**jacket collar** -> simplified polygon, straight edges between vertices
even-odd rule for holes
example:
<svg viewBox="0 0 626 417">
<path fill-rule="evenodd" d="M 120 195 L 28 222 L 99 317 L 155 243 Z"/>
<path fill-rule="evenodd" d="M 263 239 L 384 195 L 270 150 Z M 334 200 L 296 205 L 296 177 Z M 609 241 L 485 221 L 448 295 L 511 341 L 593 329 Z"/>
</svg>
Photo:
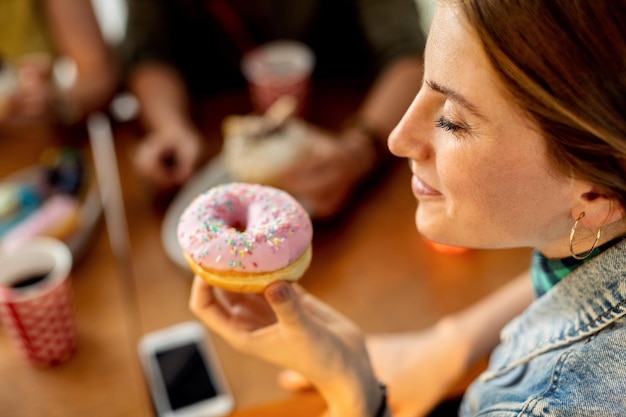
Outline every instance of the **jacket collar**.
<svg viewBox="0 0 626 417">
<path fill-rule="evenodd" d="M 511 369 L 526 362 L 543 353 L 565 346 L 582 339 L 602 329 L 626 314 L 626 239 L 598 255 L 588 262 L 576 269 L 540 298 L 534 301 L 524 313 L 509 323 L 501 332 L 501 342 L 492 358 L 490 368 L 481 379 L 488 379 L 507 372 Z"/>
</svg>

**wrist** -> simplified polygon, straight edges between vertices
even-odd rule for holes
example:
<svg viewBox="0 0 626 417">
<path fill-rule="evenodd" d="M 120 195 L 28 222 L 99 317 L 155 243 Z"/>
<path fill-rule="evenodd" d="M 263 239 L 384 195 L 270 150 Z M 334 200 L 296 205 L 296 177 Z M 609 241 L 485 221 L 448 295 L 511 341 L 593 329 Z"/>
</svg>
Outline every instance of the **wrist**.
<svg viewBox="0 0 626 417">
<path fill-rule="evenodd" d="M 467 331 L 467 327 L 463 325 L 461 317 L 457 315 L 443 316 L 434 326 L 434 331 L 438 334 L 438 338 L 441 342 L 443 346 L 449 346 L 453 349 L 449 354 L 449 364 L 454 371 L 451 379 L 461 378 L 472 366 L 471 354 L 472 350 L 472 338 L 470 332 Z"/>
<path fill-rule="evenodd" d="M 384 157 L 390 154 L 387 144 L 388 134 L 384 130 L 379 128 L 374 124 L 359 115 L 355 115 L 345 122 L 343 127 L 344 131 L 351 131 L 356 133 L 361 137 L 367 140 L 378 157 Z"/>
<path fill-rule="evenodd" d="M 380 133 L 361 117 L 356 116 L 351 118 L 345 123 L 341 133 L 341 138 L 344 144 L 361 167 L 362 174 L 365 175 L 374 169 L 389 153 L 386 144 L 386 136 Z"/>
<path fill-rule="evenodd" d="M 341 143 L 344 149 L 349 155 L 352 160 L 355 167 L 356 173 L 359 178 L 364 177 L 374 169 L 377 164 L 378 160 L 376 152 L 368 138 L 363 136 L 361 133 L 353 129 L 347 129 L 342 132 L 340 137 Z"/>
<path fill-rule="evenodd" d="M 374 417 L 390 417 L 391 415 L 390 409 L 388 405 L 387 386 L 379 382 L 379 387 L 381 399 L 380 399 L 378 408 L 376 410 Z"/>
<path fill-rule="evenodd" d="M 359 116 L 354 116 L 345 123 L 341 133 L 341 138 L 342 142 L 357 164 L 359 168 L 359 173 L 361 177 L 365 176 L 373 171 L 391 155 L 387 147 L 387 135 L 383 133 L 365 120 Z"/>
<path fill-rule="evenodd" d="M 354 383 L 344 383 L 332 389 L 327 390 L 328 394 L 321 392 L 327 403 L 329 417 L 387 417 L 387 400 L 386 387 L 372 376 L 371 377 L 359 380 Z"/>
</svg>

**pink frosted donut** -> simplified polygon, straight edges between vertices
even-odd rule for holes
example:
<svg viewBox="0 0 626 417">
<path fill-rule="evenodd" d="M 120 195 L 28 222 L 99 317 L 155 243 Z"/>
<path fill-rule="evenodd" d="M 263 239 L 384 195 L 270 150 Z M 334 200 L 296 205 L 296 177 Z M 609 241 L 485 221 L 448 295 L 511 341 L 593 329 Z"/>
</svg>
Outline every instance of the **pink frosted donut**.
<svg viewBox="0 0 626 417">
<path fill-rule="evenodd" d="M 243 183 L 230 183 L 211 188 L 194 199 L 180 217 L 178 227 L 178 240 L 186 259 L 193 271 L 211 284 L 231 291 L 242 292 L 259 292 L 272 282 L 279 280 L 295 281 L 301 277 L 309 266 L 312 256 L 311 243 L 313 230 L 309 215 L 296 200 L 284 191 L 268 186 Z"/>
</svg>

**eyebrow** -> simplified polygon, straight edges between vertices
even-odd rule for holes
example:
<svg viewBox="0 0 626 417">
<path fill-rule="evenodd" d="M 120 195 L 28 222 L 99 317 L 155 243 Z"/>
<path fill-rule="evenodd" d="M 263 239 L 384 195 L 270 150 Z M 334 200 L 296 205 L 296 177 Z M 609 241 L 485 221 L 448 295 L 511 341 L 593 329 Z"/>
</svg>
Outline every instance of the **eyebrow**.
<svg viewBox="0 0 626 417">
<path fill-rule="evenodd" d="M 481 112 L 469 101 L 463 96 L 457 92 L 451 89 L 441 85 L 434 81 L 430 80 L 425 80 L 425 83 L 433 90 L 446 96 L 463 107 L 464 107 L 474 115 L 479 118 L 485 119 Z"/>
</svg>

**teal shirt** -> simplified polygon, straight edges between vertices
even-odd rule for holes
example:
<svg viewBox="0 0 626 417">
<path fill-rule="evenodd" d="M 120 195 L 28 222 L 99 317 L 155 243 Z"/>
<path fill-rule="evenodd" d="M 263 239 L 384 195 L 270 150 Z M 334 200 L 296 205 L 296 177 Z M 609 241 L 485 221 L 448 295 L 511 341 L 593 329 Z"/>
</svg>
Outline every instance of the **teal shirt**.
<svg viewBox="0 0 626 417">
<path fill-rule="evenodd" d="M 594 249 L 592 253 L 585 259 L 579 260 L 572 257 L 557 259 L 551 259 L 546 257 L 538 251 L 534 251 L 531 266 L 531 276 L 534 289 L 538 298 L 546 293 L 566 276 L 578 267 L 592 259 L 599 254 L 621 241 L 626 237 L 618 237 Z"/>
</svg>

